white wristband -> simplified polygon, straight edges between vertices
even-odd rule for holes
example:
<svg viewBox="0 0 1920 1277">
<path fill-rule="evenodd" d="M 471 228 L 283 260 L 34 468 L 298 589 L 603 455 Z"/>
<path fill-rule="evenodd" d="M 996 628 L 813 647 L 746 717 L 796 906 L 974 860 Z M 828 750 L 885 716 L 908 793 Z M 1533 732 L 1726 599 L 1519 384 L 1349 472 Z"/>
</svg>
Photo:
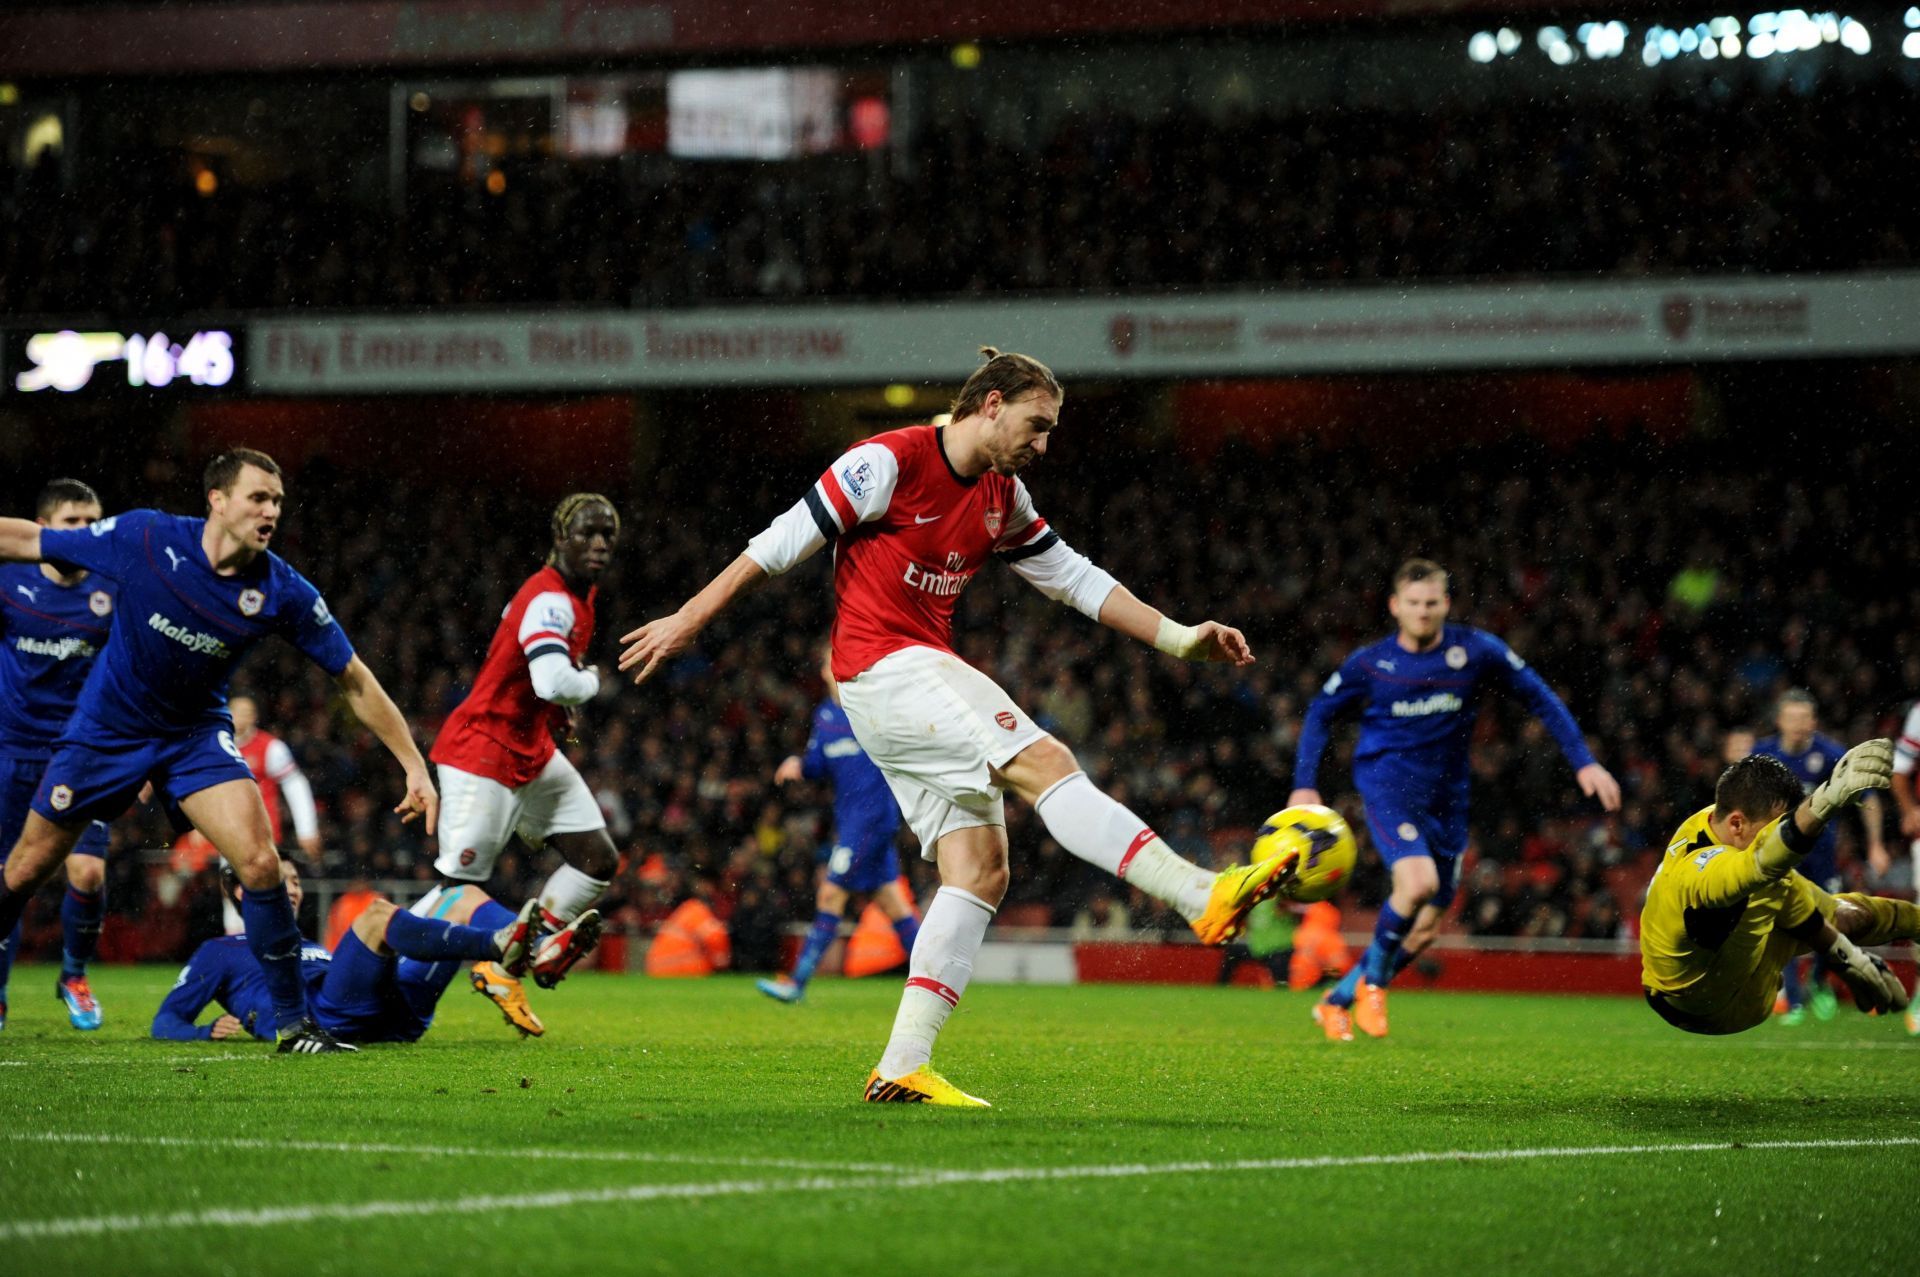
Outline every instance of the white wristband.
<svg viewBox="0 0 1920 1277">
<path fill-rule="evenodd" d="M 1161 652 L 1186 660 L 1195 659 L 1204 653 L 1205 643 L 1199 638 L 1197 628 L 1182 625 L 1163 615 L 1160 621 L 1154 640 L 1154 646 Z"/>
</svg>

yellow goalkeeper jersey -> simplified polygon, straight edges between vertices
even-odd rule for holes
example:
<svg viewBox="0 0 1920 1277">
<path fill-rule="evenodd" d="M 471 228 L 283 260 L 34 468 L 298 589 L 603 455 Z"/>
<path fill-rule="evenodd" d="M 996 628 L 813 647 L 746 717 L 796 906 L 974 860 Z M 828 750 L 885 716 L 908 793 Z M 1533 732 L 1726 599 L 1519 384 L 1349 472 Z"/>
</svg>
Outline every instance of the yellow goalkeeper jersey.
<svg viewBox="0 0 1920 1277">
<path fill-rule="evenodd" d="M 1780 930 L 1798 925 L 1820 908 L 1821 891 L 1792 870 L 1766 871 L 1758 854 L 1780 840 L 1778 820 L 1766 826 L 1750 846 L 1742 850 L 1717 842 L 1709 826 L 1711 806 L 1693 815 L 1678 828 L 1649 887 L 1640 922 L 1644 986 L 1694 1015 L 1712 1016 L 1728 1008 L 1750 984 L 1766 982 L 1766 971 L 1787 957 Z M 1775 854 L 1766 858 L 1776 863 L 1788 863 Z"/>
</svg>

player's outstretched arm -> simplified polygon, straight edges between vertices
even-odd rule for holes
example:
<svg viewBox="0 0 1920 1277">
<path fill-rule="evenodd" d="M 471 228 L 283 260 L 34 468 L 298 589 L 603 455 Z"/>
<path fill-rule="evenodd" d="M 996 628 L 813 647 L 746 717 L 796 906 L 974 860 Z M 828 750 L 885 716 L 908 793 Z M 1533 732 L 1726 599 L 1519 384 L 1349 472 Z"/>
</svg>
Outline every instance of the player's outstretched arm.
<svg viewBox="0 0 1920 1277">
<path fill-rule="evenodd" d="M 423 817 L 428 835 L 437 832 L 438 797 L 426 765 L 404 716 L 363 661 L 356 655 L 336 680 L 357 718 L 372 731 L 405 770 L 407 794 L 394 810 L 407 822 Z"/>
<path fill-rule="evenodd" d="M 0 516 L 0 561 L 37 562 L 41 560 L 40 525 L 30 520 Z"/>
<path fill-rule="evenodd" d="M 1115 583 L 1101 605 L 1097 619 L 1107 627 L 1184 660 L 1219 662 L 1242 666 L 1252 664 L 1255 659 L 1242 631 L 1210 620 L 1193 627 L 1179 624 L 1137 598 L 1125 586 Z"/>
<path fill-rule="evenodd" d="M 674 613 L 661 617 L 621 636 L 625 645 L 617 666 L 623 672 L 634 670 L 634 684 L 643 683 L 664 662 L 686 650 L 707 624 L 741 594 L 766 577 L 767 571 L 748 554 L 741 555 Z"/>
</svg>

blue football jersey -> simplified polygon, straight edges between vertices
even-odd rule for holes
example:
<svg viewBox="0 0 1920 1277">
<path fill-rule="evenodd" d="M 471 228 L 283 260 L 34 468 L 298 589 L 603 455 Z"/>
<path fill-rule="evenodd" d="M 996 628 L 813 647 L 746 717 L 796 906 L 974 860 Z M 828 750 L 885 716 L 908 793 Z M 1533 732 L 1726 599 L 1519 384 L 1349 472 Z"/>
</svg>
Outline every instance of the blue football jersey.
<svg viewBox="0 0 1920 1277">
<path fill-rule="evenodd" d="M 48 580 L 38 564 L 0 563 L 0 758 L 43 762 L 73 712 L 94 658 L 106 645 L 115 608 L 117 584 L 100 572 L 90 572 L 75 585 L 64 586 Z"/>
<path fill-rule="evenodd" d="M 1333 718 L 1348 706 L 1360 706 L 1361 727 L 1354 757 L 1356 770 L 1387 770 L 1429 782 L 1467 782 L 1472 731 L 1486 688 L 1499 687 L 1516 692 L 1548 729 L 1576 771 L 1594 761 L 1570 712 L 1536 672 L 1496 636 L 1467 625 L 1447 624 L 1437 645 L 1422 653 L 1407 652 L 1393 635 L 1352 653 L 1327 682 L 1306 711 L 1298 742 L 1294 786 L 1313 789 Z"/>
<path fill-rule="evenodd" d="M 1816 733 L 1805 748 L 1797 752 L 1788 752 L 1777 735 L 1757 741 L 1753 753 L 1773 757 L 1784 763 L 1802 783 L 1803 793 L 1808 793 L 1829 778 L 1847 747 L 1832 738 Z M 1835 843 L 1835 825 L 1830 821 L 1824 828 L 1801 864 L 1812 862 L 1818 867 L 1823 859 L 1831 854 Z"/>
<path fill-rule="evenodd" d="M 831 699 L 818 706 L 801 768 L 808 780 L 830 779 L 834 789 L 835 841 L 860 853 L 891 843 L 902 821 L 900 809 L 880 770 L 861 749 L 843 709 Z"/>
<path fill-rule="evenodd" d="M 264 973 L 244 936 L 224 936 L 202 943 L 185 966 L 156 1013 L 151 1029 L 152 1037 L 173 1040 L 205 1039 L 211 1037 L 211 1025 L 198 1026 L 194 1023 L 208 1005 L 216 1004 L 239 1020 L 254 1037 L 272 1041 L 277 1021 Z M 330 969 L 331 955 L 322 945 L 303 941 L 301 953 L 302 975 L 310 998 L 318 993 Z"/>
<path fill-rule="evenodd" d="M 281 635 L 333 676 L 345 670 L 354 652 L 315 586 L 269 550 L 233 576 L 217 575 L 200 545 L 205 520 L 137 509 L 101 520 L 85 528 L 41 532 L 42 555 L 48 560 L 105 574 L 119 583 L 111 641 L 86 680 L 69 731 L 74 739 L 124 739 L 165 735 L 226 720 L 226 690 L 232 668 L 252 645 L 271 634 Z"/>
</svg>

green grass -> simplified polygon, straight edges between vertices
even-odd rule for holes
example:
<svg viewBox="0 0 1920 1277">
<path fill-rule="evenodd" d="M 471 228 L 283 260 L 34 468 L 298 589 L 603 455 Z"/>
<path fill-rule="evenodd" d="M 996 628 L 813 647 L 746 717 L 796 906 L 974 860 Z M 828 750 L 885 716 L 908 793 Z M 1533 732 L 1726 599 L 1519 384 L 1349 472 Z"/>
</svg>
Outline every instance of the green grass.
<svg viewBox="0 0 1920 1277">
<path fill-rule="evenodd" d="M 1661 1277 L 1799 1268 L 1853 1275 L 1906 1269 L 1920 1234 L 1911 1197 L 1920 1145 L 1738 1149 L 1279 1168 L 1197 1168 L 1141 1175 L 928 1183 L 922 1172 L 1118 1166 L 1458 1151 L 1920 1139 L 1919 1047 L 1893 1022 L 1856 1017 L 1711 1041 L 1680 1035 L 1630 999 L 1401 994 L 1390 1040 L 1328 1045 L 1307 1019 L 1308 997 L 1247 989 L 975 987 L 947 1027 L 938 1061 L 955 1081 L 996 1103 L 989 1113 L 859 1105 L 856 1097 L 892 1021 L 895 983 L 823 981 L 794 1009 L 760 999 L 742 978 L 677 983 L 584 974 L 537 1001 L 551 1028 L 544 1041 L 515 1041 L 486 1003 L 456 987 L 424 1042 L 341 1058 L 277 1058 L 259 1043 L 155 1043 L 141 1036 L 171 971 L 104 968 L 95 981 L 109 1020 L 94 1036 L 68 1030 L 44 969 L 24 968 L 14 978 L 13 1022 L 0 1035 L 0 1274 L 573 1272 L 943 1274 L 1661 1273 Z M 463 1212 L 432 1208 L 461 1198 L 597 1191 L 614 1200 L 519 1203 Z M 129 1217 L 111 1231 L 51 1238 L 22 1229 L 101 1216 Z M 315 1217 L 307 1207 L 368 1203 L 429 1212 Z M 204 1211 L 295 1208 L 275 1223 L 213 1221 Z M 40 1141 L 46 1134 L 120 1137 L 121 1143 Z M 580 1161 L 522 1156 L 542 1149 L 593 1153 Z M 293 1141 L 389 1146 L 383 1149 L 286 1147 Z"/>
</svg>

